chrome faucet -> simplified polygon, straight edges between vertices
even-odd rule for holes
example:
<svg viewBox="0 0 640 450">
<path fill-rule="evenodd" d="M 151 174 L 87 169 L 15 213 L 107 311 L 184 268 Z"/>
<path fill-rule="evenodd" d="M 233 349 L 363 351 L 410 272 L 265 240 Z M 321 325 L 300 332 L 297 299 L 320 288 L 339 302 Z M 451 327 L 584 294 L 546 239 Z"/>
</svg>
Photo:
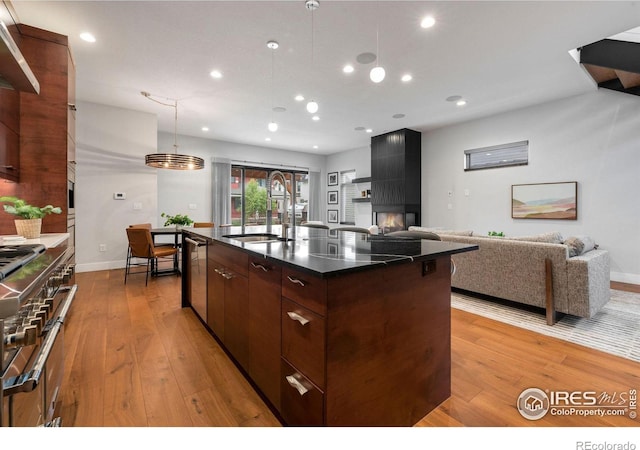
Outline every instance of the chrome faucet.
<svg viewBox="0 0 640 450">
<path fill-rule="evenodd" d="M 275 178 L 280 176 L 284 190 L 284 196 L 283 213 L 281 223 L 281 237 L 286 240 L 288 237 L 288 228 L 291 226 L 287 220 L 287 195 L 288 193 L 286 185 L 286 180 L 285 176 L 281 171 L 275 170 L 270 173 L 268 181 L 267 211 L 268 224 L 268 231 L 271 232 L 272 198 L 272 185 Z"/>
</svg>

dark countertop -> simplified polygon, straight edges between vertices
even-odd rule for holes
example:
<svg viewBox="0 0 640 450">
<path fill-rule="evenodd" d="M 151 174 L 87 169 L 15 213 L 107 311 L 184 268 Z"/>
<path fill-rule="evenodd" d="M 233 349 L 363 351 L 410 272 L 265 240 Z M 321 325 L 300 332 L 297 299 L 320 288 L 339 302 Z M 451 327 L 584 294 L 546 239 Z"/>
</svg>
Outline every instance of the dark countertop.
<svg viewBox="0 0 640 450">
<path fill-rule="evenodd" d="M 364 270 L 389 264 L 395 264 L 432 259 L 436 257 L 477 250 L 479 246 L 438 241 L 424 240 L 411 238 L 368 235 L 362 233 L 337 231 L 300 227 L 289 230 L 292 241 L 244 242 L 224 236 L 245 234 L 266 233 L 266 227 L 238 227 L 212 228 L 185 228 L 184 231 L 193 235 L 215 240 L 244 250 L 253 255 L 275 260 L 285 265 L 322 277 L 334 276 L 343 273 Z M 280 237 L 280 226 L 273 225 L 272 234 Z"/>
</svg>

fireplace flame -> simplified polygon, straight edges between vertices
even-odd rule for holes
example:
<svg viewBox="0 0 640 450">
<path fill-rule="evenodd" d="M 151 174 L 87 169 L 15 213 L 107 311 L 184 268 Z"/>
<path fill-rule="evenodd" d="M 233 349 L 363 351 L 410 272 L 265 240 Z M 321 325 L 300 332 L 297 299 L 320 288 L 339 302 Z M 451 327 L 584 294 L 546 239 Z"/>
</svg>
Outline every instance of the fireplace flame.
<svg viewBox="0 0 640 450">
<path fill-rule="evenodd" d="M 391 231 L 402 230 L 404 229 L 404 218 L 402 213 L 377 213 L 377 217 L 378 227 L 387 230 Z"/>
</svg>

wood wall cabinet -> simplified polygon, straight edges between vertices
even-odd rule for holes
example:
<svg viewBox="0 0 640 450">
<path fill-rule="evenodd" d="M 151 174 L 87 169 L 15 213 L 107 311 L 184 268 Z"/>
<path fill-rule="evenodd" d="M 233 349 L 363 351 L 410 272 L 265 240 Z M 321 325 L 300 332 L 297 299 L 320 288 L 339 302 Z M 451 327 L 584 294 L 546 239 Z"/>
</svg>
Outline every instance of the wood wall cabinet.
<svg viewBox="0 0 640 450">
<path fill-rule="evenodd" d="M 18 181 L 19 177 L 19 118 L 20 104 L 18 92 L 13 90 L 0 88 L 0 177 L 12 181 Z"/>
<path fill-rule="evenodd" d="M 75 127 L 69 125 L 68 102 L 75 97 L 75 83 L 68 78 L 75 78 L 75 69 L 66 36 L 22 24 L 18 24 L 10 30 L 13 37 L 40 84 L 40 94 L 21 92 L 16 92 L 19 100 L 19 120 L 19 133 L 14 130 L 19 136 L 19 176 L 16 183 L 0 183 L 0 195 L 11 195 L 26 199 L 29 203 L 41 206 L 49 204 L 63 208 L 62 214 L 53 214 L 46 217 L 42 224 L 42 233 L 63 233 L 68 231 L 68 167 L 69 149 L 75 147 L 68 142 L 75 139 Z M 15 234 L 14 217 L 3 213 L 0 217 L 0 234 Z M 3 91 L 2 96 L 3 102 L 6 96 Z"/>
</svg>

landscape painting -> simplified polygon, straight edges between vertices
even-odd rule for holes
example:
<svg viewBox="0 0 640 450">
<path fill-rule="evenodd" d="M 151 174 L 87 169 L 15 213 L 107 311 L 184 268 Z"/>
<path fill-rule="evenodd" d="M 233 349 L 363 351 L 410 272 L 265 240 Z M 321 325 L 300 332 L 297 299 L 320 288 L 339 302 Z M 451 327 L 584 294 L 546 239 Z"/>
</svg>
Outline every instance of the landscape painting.
<svg viewBox="0 0 640 450">
<path fill-rule="evenodd" d="M 577 182 L 562 182 L 560 183 L 548 183 L 532 184 L 512 185 L 512 218 L 517 219 L 546 219 L 577 220 Z"/>
</svg>

